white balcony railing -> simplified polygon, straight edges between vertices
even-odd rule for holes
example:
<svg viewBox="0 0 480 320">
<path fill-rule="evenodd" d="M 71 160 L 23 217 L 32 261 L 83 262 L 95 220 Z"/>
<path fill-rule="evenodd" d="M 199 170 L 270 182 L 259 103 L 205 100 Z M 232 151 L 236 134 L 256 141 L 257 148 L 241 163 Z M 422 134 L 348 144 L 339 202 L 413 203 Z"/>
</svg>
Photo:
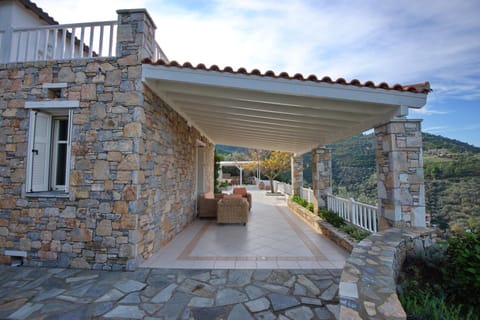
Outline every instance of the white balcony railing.
<svg viewBox="0 0 480 320">
<path fill-rule="evenodd" d="M 116 50 L 117 21 L 82 23 L 58 25 L 37 26 L 32 28 L 10 29 L 4 30 L 1 38 L 2 48 L 0 59 L 3 62 L 17 62 L 36 61 L 55 60 L 78 59 L 96 57 L 100 56 L 105 57 L 115 56 Z"/>
<path fill-rule="evenodd" d="M 152 57 L 156 60 L 154 61 L 159 60 L 163 60 L 167 62 L 169 61 L 167 57 L 159 45 L 155 42 L 155 47 L 154 57 Z"/>
<path fill-rule="evenodd" d="M 358 202 L 351 198 L 350 199 L 346 199 L 329 194 L 327 202 L 328 209 L 336 213 L 345 220 L 363 229 L 373 232 L 378 232 L 378 222 L 377 207 L 370 205 Z"/>
<path fill-rule="evenodd" d="M 30 28 L 10 29 L 0 31 L 0 63 L 57 60 L 82 59 L 96 57 L 112 57 L 116 56 L 117 39 L 117 20 L 111 21 L 69 24 L 57 25 L 38 26 Z M 156 41 L 153 47 L 153 59 L 157 60 L 162 59 L 168 61 L 166 56 Z"/>
</svg>

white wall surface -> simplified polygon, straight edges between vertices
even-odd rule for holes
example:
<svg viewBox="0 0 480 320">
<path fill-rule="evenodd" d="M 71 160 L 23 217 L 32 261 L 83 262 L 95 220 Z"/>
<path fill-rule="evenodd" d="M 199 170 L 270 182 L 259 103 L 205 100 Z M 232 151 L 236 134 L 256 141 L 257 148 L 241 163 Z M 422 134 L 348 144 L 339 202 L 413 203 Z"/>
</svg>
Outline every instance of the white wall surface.
<svg viewBox="0 0 480 320">
<path fill-rule="evenodd" d="M 0 1 L 0 30 L 4 30 L 11 25 L 14 28 L 25 28 L 37 26 L 42 25 L 48 25 L 45 21 L 39 18 L 35 13 L 16 1 L 9 0 L 7 1 Z"/>
</svg>

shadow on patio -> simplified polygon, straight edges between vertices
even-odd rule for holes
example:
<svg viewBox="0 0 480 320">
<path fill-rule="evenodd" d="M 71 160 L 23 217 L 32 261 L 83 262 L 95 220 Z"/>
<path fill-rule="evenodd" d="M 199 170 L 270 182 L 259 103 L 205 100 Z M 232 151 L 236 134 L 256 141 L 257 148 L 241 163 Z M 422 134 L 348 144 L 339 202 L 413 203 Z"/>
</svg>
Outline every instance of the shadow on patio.
<svg viewBox="0 0 480 320">
<path fill-rule="evenodd" d="M 208 268 L 221 269 L 225 268 L 254 269 L 279 269 L 343 268 L 348 253 L 320 234 L 313 230 L 287 208 L 284 196 L 266 196 L 264 191 L 251 189 L 253 204 L 247 225 L 217 225 L 215 220 L 198 219 L 191 225 L 175 237 L 173 241 L 153 255 L 150 259 L 142 263 L 140 267 L 167 268 L 182 268 L 195 269 Z"/>
</svg>

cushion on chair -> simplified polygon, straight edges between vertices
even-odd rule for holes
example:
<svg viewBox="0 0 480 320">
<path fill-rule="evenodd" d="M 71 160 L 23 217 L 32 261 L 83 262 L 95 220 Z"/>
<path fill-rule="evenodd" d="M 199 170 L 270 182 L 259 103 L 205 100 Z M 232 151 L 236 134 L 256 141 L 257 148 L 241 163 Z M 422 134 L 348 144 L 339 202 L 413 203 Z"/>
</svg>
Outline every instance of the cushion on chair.
<svg viewBox="0 0 480 320">
<path fill-rule="evenodd" d="M 229 195 L 225 195 L 223 196 L 224 200 L 225 198 L 229 199 L 242 198 L 242 195 L 236 194 L 227 194 Z"/>
<path fill-rule="evenodd" d="M 205 199 L 215 199 L 214 193 L 212 192 L 206 192 L 208 193 L 204 193 L 203 196 Z"/>
<path fill-rule="evenodd" d="M 237 194 L 242 196 L 245 197 L 247 196 L 247 189 L 243 187 L 237 187 L 233 189 L 233 194 Z"/>
<path fill-rule="evenodd" d="M 240 195 L 248 200 L 249 206 L 249 210 L 251 209 L 252 205 L 252 198 L 251 193 L 247 192 L 247 189 L 244 187 L 238 187 L 233 189 L 233 194 L 236 195 Z"/>
</svg>

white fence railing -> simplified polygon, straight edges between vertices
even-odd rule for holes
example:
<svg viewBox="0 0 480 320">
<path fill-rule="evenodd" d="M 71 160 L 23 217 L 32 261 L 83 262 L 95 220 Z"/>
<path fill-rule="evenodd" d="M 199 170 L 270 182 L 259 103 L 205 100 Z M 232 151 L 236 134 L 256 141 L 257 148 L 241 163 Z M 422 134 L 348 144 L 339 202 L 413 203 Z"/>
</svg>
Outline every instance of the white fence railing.
<svg viewBox="0 0 480 320">
<path fill-rule="evenodd" d="M 306 200 L 310 203 L 313 203 L 314 195 L 314 193 L 312 189 L 308 188 L 302 188 L 301 193 L 301 197 Z"/>
<path fill-rule="evenodd" d="M 162 60 L 167 62 L 169 61 L 167 57 L 159 45 L 155 42 L 155 47 L 154 57 L 152 57 L 156 60 Z"/>
<path fill-rule="evenodd" d="M 373 232 L 378 232 L 378 224 L 377 207 L 370 205 L 358 202 L 353 199 L 346 199 L 329 194 L 327 201 L 328 209 L 336 213 L 345 220 L 363 229 Z"/>
<path fill-rule="evenodd" d="M 278 192 L 280 192 L 289 195 L 291 194 L 291 185 L 283 182 L 281 182 L 274 180 L 273 182 L 275 191 Z"/>
<path fill-rule="evenodd" d="M 94 57 L 111 57 L 116 56 L 117 40 L 117 20 L 111 21 L 39 26 L 29 28 L 9 29 L 0 31 L 0 63 L 55 60 L 82 59 Z M 153 59 L 160 59 L 168 61 L 166 56 L 156 41 L 153 47 Z"/>
<path fill-rule="evenodd" d="M 358 202 L 353 199 L 346 199 L 329 194 L 327 198 L 327 209 L 336 213 L 345 220 L 365 230 L 376 232 L 378 231 L 378 222 L 377 207 L 359 202 Z M 274 180 L 273 182 L 275 190 L 284 194 L 291 195 L 291 185 L 286 183 Z M 314 193 L 312 189 L 308 188 L 302 188 L 300 196 L 312 204 L 314 197 Z M 269 185 L 269 180 L 263 182 L 267 185 Z"/>
</svg>

